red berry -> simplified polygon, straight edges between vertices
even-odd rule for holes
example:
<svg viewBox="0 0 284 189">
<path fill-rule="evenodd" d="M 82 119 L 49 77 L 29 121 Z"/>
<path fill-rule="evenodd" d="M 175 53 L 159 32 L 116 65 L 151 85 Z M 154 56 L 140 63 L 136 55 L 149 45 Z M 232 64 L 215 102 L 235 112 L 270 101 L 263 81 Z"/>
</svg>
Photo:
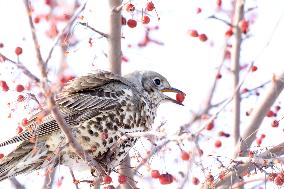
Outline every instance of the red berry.
<svg viewBox="0 0 284 189">
<path fill-rule="evenodd" d="M 124 175 L 120 175 L 119 174 L 118 181 L 120 184 L 124 184 L 127 180 L 127 177 Z"/>
<path fill-rule="evenodd" d="M 0 48 L 3 48 L 4 46 L 4 44 L 0 42 Z"/>
<path fill-rule="evenodd" d="M 240 21 L 239 24 L 239 28 L 240 28 L 242 32 L 246 34 L 248 32 L 249 22 L 246 20 L 244 19 Z"/>
<path fill-rule="evenodd" d="M 233 34 L 233 30 L 234 29 L 230 28 L 225 32 L 225 36 L 227 37 L 231 37 Z"/>
<path fill-rule="evenodd" d="M 243 88 L 245 89 L 242 89 L 241 93 L 243 94 L 248 92 L 249 90 L 247 88 Z"/>
<path fill-rule="evenodd" d="M 17 135 L 18 134 L 22 133 L 23 129 L 21 126 L 18 126 L 16 130 Z"/>
<path fill-rule="evenodd" d="M 260 138 L 261 137 L 263 139 L 267 136 L 265 134 L 261 134 Z"/>
<path fill-rule="evenodd" d="M 15 50 L 15 52 L 17 56 L 21 55 L 23 51 L 21 47 L 16 47 Z"/>
<path fill-rule="evenodd" d="M 281 175 L 278 174 L 275 178 L 274 181 L 275 184 L 279 186 L 283 185 L 284 181 Z"/>
<path fill-rule="evenodd" d="M 208 38 L 206 34 L 201 34 L 197 37 L 199 37 L 200 41 L 204 42 L 208 40 Z"/>
<path fill-rule="evenodd" d="M 0 80 L 0 86 L 3 91 L 8 91 L 9 89 L 8 85 L 7 85 L 6 81 L 4 81 Z"/>
<path fill-rule="evenodd" d="M 271 181 L 272 181 L 276 178 L 277 174 L 275 173 L 270 173 L 268 177 L 268 180 Z"/>
<path fill-rule="evenodd" d="M 22 125 L 25 126 L 27 126 L 29 122 L 27 118 L 24 118 L 22 121 Z"/>
<path fill-rule="evenodd" d="M 184 151 L 182 151 L 181 155 L 181 159 L 186 161 L 190 159 L 190 154 Z"/>
<path fill-rule="evenodd" d="M 207 124 L 206 129 L 208 130 L 212 130 L 214 127 L 214 122 L 211 122 Z"/>
<path fill-rule="evenodd" d="M 22 102 L 24 100 L 24 96 L 23 95 L 19 95 L 17 98 L 18 103 L 19 102 Z"/>
<path fill-rule="evenodd" d="M 151 21 L 150 20 L 149 16 L 145 15 L 144 17 L 143 15 L 142 22 L 143 24 L 147 24 Z"/>
<path fill-rule="evenodd" d="M 132 19 L 130 19 L 127 21 L 127 25 L 131 28 L 135 28 L 137 25 L 137 21 Z"/>
<path fill-rule="evenodd" d="M 262 143 L 262 138 L 257 138 L 256 141 L 256 143 L 259 147 Z"/>
<path fill-rule="evenodd" d="M 198 14 L 202 12 L 202 9 L 199 7 L 198 6 L 196 13 Z"/>
<path fill-rule="evenodd" d="M 200 181 L 199 180 L 197 177 L 193 177 L 192 180 L 193 185 L 198 185 Z"/>
<path fill-rule="evenodd" d="M 225 50 L 225 54 L 224 55 L 225 59 L 231 60 L 229 59 L 231 59 L 231 52 L 229 50 Z"/>
<path fill-rule="evenodd" d="M 214 145 L 215 145 L 216 148 L 220 148 L 222 146 L 222 142 L 220 140 L 216 140 Z"/>
<path fill-rule="evenodd" d="M 158 170 L 152 170 L 151 173 L 151 177 L 154 178 L 159 178 L 160 176 L 160 174 Z"/>
<path fill-rule="evenodd" d="M 273 120 L 273 122 L 271 124 L 272 127 L 278 127 L 279 125 L 279 121 L 277 120 Z"/>
<path fill-rule="evenodd" d="M 252 72 L 258 71 L 256 70 L 258 69 L 257 66 L 252 66 L 251 69 Z"/>
<path fill-rule="evenodd" d="M 218 7 L 221 7 L 222 5 L 222 0 L 217 0 L 216 3 Z"/>
<path fill-rule="evenodd" d="M 225 132 L 223 131 L 219 131 L 218 134 L 220 137 L 223 136 L 225 136 Z"/>
<path fill-rule="evenodd" d="M 199 35 L 197 31 L 198 30 L 189 30 L 188 33 L 191 37 L 198 37 Z"/>
<path fill-rule="evenodd" d="M 185 94 L 183 93 L 177 93 L 176 96 L 176 100 L 181 103 L 183 102 L 185 98 Z"/>
<path fill-rule="evenodd" d="M 219 71 L 216 76 L 216 79 L 221 79 L 222 77 L 222 75 Z"/>
<path fill-rule="evenodd" d="M 110 184 L 112 182 L 112 178 L 108 175 L 103 178 L 103 182 L 106 184 Z"/>
<path fill-rule="evenodd" d="M 71 75 L 64 76 L 64 75 L 60 77 L 60 82 L 63 84 L 68 82 L 69 81 L 74 79 L 75 77 Z"/>
<path fill-rule="evenodd" d="M 210 183 L 211 183 L 215 180 L 214 179 L 213 175 L 210 174 L 206 176 L 206 181 Z"/>
<path fill-rule="evenodd" d="M 25 90 L 23 89 L 25 89 L 23 85 L 20 84 L 16 86 L 16 90 L 17 92 L 21 92 Z"/>
<path fill-rule="evenodd" d="M 267 117 L 272 117 L 276 114 L 274 112 L 270 110 L 270 112 L 269 110 L 266 114 Z"/>
<path fill-rule="evenodd" d="M 131 12 L 133 12 L 135 10 L 135 6 L 132 4 L 130 3 L 126 5 L 126 11 Z"/>
<path fill-rule="evenodd" d="M 34 19 L 34 23 L 36 24 L 40 22 L 40 17 L 36 16 Z"/>
<path fill-rule="evenodd" d="M 0 153 L 0 158 L 1 160 L 4 156 L 4 154 Z"/>
<path fill-rule="evenodd" d="M 153 2 L 148 2 L 146 5 L 146 10 L 149 11 L 150 11 L 154 10 L 155 6 L 154 6 Z"/>
<path fill-rule="evenodd" d="M 226 133 L 223 131 L 219 131 L 218 135 L 222 137 L 230 137 L 230 134 Z"/>
<path fill-rule="evenodd" d="M 122 25 L 126 25 L 126 18 L 122 16 L 121 19 L 121 23 Z"/>
<path fill-rule="evenodd" d="M 159 178 L 159 180 L 160 184 L 164 185 L 171 184 L 173 181 L 173 176 L 171 174 L 165 173 L 167 174 L 161 174 Z"/>
</svg>

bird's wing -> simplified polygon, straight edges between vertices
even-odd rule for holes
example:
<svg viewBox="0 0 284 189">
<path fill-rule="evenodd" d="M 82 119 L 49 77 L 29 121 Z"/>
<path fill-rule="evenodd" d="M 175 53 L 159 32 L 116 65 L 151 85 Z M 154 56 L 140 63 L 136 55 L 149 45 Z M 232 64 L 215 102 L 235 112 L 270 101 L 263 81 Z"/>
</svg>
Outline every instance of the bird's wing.
<svg viewBox="0 0 284 189">
<path fill-rule="evenodd" d="M 99 114 L 110 110 L 119 108 L 125 105 L 127 99 L 131 99 L 133 90 L 135 90 L 131 83 L 124 78 L 109 72 L 104 71 L 96 74 L 89 74 L 89 75 L 76 78 L 67 84 L 63 89 L 56 100 L 59 107 L 68 125 L 76 125 L 80 122 L 91 118 Z M 44 136 L 60 129 L 56 121 L 50 113 L 43 121 L 41 124 L 36 123 L 36 119 L 30 120 L 28 128 L 20 134 L 4 142 L 0 143 L 0 147 L 1 147 L 18 142 L 30 140 L 36 137 Z"/>
</svg>

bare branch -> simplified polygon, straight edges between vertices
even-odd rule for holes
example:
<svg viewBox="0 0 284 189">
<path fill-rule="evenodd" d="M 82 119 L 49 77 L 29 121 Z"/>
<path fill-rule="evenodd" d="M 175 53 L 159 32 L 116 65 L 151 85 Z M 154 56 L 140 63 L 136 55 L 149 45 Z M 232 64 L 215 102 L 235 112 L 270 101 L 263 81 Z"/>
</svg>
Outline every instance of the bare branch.
<svg viewBox="0 0 284 189">
<path fill-rule="evenodd" d="M 11 183 L 15 189 L 25 189 L 25 187 L 15 178 L 13 177 L 9 179 Z"/>
<path fill-rule="evenodd" d="M 212 15 L 207 18 L 211 19 L 215 19 L 220 21 L 224 23 L 229 26 L 234 27 L 234 25 L 230 23 L 230 22 L 223 19 L 219 18 L 214 15 Z"/>
<path fill-rule="evenodd" d="M 100 31 L 99 31 L 92 27 L 88 25 L 88 23 L 79 22 L 80 25 L 81 23 L 81 25 L 86 27 L 97 33 L 106 38 L 109 38 L 109 35 Z"/>
<path fill-rule="evenodd" d="M 235 145 L 238 141 L 240 136 L 240 107 L 241 103 L 240 94 L 240 90 L 238 87 L 239 82 L 240 62 L 240 57 L 242 38 L 242 32 L 239 27 L 235 27 L 234 30 L 234 40 L 232 50 L 232 63 L 233 83 L 233 87 L 237 89 L 235 92 L 233 100 L 233 130 L 234 128 L 233 135 Z M 239 22 L 243 19 L 244 11 L 244 1 L 242 0 L 237 0 L 236 3 L 235 8 L 234 19 L 233 21 L 234 25 L 238 25 Z"/>
<path fill-rule="evenodd" d="M 44 183 L 42 189 L 52 189 L 52 184 L 54 183 L 54 179 L 56 171 L 56 169 L 54 169 L 54 170 L 50 172 L 47 171 L 45 171 L 49 173 L 45 176 L 45 178 Z M 47 169 L 49 169 L 48 167 Z"/>
<path fill-rule="evenodd" d="M 243 152 L 247 151 L 255 139 L 257 132 L 256 132 L 260 126 L 261 123 L 264 118 L 272 105 L 273 105 L 275 101 L 282 91 L 284 87 L 284 72 L 279 76 L 273 76 L 271 86 L 267 93 L 266 97 L 260 102 L 258 106 L 256 106 L 251 115 L 250 121 L 246 127 L 247 129 L 242 137 L 243 141 L 238 143 L 241 147 L 240 151 Z M 238 152 L 234 153 L 237 157 L 238 153 Z"/>
<path fill-rule="evenodd" d="M 13 64 L 14 65 L 19 69 L 22 70 L 23 73 L 28 77 L 37 83 L 39 83 L 40 79 L 30 72 L 27 68 L 27 67 L 24 66 L 23 63 L 14 61 L 11 59 L 10 59 L 1 53 L 0 54 L 0 59 L 2 59 L 4 61 L 8 61 L 8 62 Z"/>
<path fill-rule="evenodd" d="M 77 184 L 76 179 L 72 169 L 70 167 L 69 169 L 70 173 L 73 179 L 73 181 L 75 185 L 76 189 L 79 189 L 78 182 Z"/>
<path fill-rule="evenodd" d="M 108 54 L 108 58 L 110 65 L 111 72 L 121 75 L 121 54 L 122 56 L 121 49 L 121 10 L 117 11 L 116 8 L 121 6 L 121 1 L 119 0 L 109 0 L 110 12 L 110 21 L 109 36 L 108 41 L 109 43 L 108 48 L 109 46 Z"/>
<path fill-rule="evenodd" d="M 43 63 L 43 61 L 40 50 L 39 45 L 38 39 L 36 35 L 36 31 L 34 26 L 32 16 L 31 17 L 32 12 L 31 7 L 29 0 L 24 0 L 24 3 L 27 11 L 29 24 L 30 24 L 32 37 L 34 43 L 36 54 L 37 61 L 37 65 L 40 69 L 42 77 L 46 79 L 47 78 L 47 74 L 46 69 Z"/>
<path fill-rule="evenodd" d="M 284 87 L 284 71 L 280 76 L 276 77 L 276 76 L 273 77 L 271 86 L 267 93 L 266 97 L 262 100 L 254 110 L 251 115 L 251 117 L 248 125 L 244 127 L 247 128 L 243 137 L 242 136 L 243 140 L 239 142 L 238 146 L 241 146 L 241 150 L 236 151 L 235 156 L 236 156 L 240 153 L 238 152 L 243 152 L 247 151 L 250 146 L 255 139 L 257 132 L 256 132 L 260 126 L 267 112 L 273 104 L 282 91 Z M 235 182 L 235 181 L 238 177 L 234 176 L 234 174 L 239 175 L 241 175 L 243 172 L 248 170 L 251 166 L 251 162 L 238 166 L 237 173 L 232 172 L 227 175 L 223 180 L 220 180 L 215 183 L 215 186 L 219 188 L 229 188 L 230 185 Z M 274 154 L 279 155 L 280 155 L 284 154 L 284 144 L 282 143 L 275 147 L 260 155 L 258 156 L 263 157 L 268 157 Z"/>
<path fill-rule="evenodd" d="M 82 12 L 83 10 L 84 12 L 87 2 L 87 1 L 81 6 L 82 7 L 78 9 L 77 13 L 75 13 L 66 25 L 60 32 L 57 36 L 57 37 L 54 44 L 49 52 L 48 56 L 45 62 L 45 65 L 48 65 L 49 60 L 50 62 L 51 56 L 56 46 L 59 42 L 66 32 L 70 30 L 71 27 L 78 17 Z"/>
</svg>

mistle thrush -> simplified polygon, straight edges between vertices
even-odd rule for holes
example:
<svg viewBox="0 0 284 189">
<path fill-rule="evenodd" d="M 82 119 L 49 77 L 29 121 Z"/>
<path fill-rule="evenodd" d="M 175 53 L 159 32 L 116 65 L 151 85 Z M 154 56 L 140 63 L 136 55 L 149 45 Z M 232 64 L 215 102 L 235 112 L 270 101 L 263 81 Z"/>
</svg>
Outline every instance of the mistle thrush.
<svg viewBox="0 0 284 189">
<path fill-rule="evenodd" d="M 127 133 L 136 132 L 141 132 L 150 130 L 155 118 L 158 106 L 163 102 L 170 101 L 182 105 L 182 103 L 165 95 L 163 92 L 167 92 L 184 93 L 179 90 L 171 87 L 171 86 L 164 76 L 152 71 L 137 71 L 123 77 L 104 71 L 98 72 L 78 77 L 66 84 L 63 88 L 61 93 L 56 97 L 56 101 L 62 115 L 66 121 L 77 141 L 82 145 L 83 149 L 93 157 L 105 170 L 109 172 L 115 168 L 125 157 L 130 149 L 135 143 L 138 138 L 132 137 L 128 138 L 122 142 L 118 143 L 119 139 Z M 55 166 L 62 164 L 79 170 L 88 168 L 86 162 L 76 155 L 71 147 L 66 143 L 65 136 L 59 127 L 56 121 L 51 114 L 46 115 L 39 124 L 37 120 L 39 113 L 30 119 L 26 130 L 18 135 L 0 144 L 0 147 L 18 142 L 22 142 L 17 148 L 5 157 L 0 163 L 0 180 L 15 176 L 22 173 L 28 173 L 49 166 Z M 106 160 L 106 155 L 114 145 L 116 145 L 110 157 Z"/>
</svg>

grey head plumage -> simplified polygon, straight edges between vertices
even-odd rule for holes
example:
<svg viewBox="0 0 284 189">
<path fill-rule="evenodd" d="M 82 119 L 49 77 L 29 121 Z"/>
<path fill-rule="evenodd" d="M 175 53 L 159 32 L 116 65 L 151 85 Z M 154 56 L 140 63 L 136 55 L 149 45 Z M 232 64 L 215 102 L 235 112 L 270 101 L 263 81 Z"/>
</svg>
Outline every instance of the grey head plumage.
<svg viewBox="0 0 284 189">
<path fill-rule="evenodd" d="M 149 94 L 152 101 L 154 101 L 159 105 L 160 103 L 169 101 L 180 105 L 184 105 L 182 103 L 172 98 L 171 98 L 164 94 L 164 92 L 169 92 L 180 93 L 184 95 L 185 95 L 185 93 L 177 89 L 172 87 L 166 78 L 160 74 L 156 72 L 146 70 L 148 71 L 136 71 L 131 73 L 124 76 L 127 80 L 133 83 L 137 89 L 141 92 L 145 92 Z"/>
</svg>

